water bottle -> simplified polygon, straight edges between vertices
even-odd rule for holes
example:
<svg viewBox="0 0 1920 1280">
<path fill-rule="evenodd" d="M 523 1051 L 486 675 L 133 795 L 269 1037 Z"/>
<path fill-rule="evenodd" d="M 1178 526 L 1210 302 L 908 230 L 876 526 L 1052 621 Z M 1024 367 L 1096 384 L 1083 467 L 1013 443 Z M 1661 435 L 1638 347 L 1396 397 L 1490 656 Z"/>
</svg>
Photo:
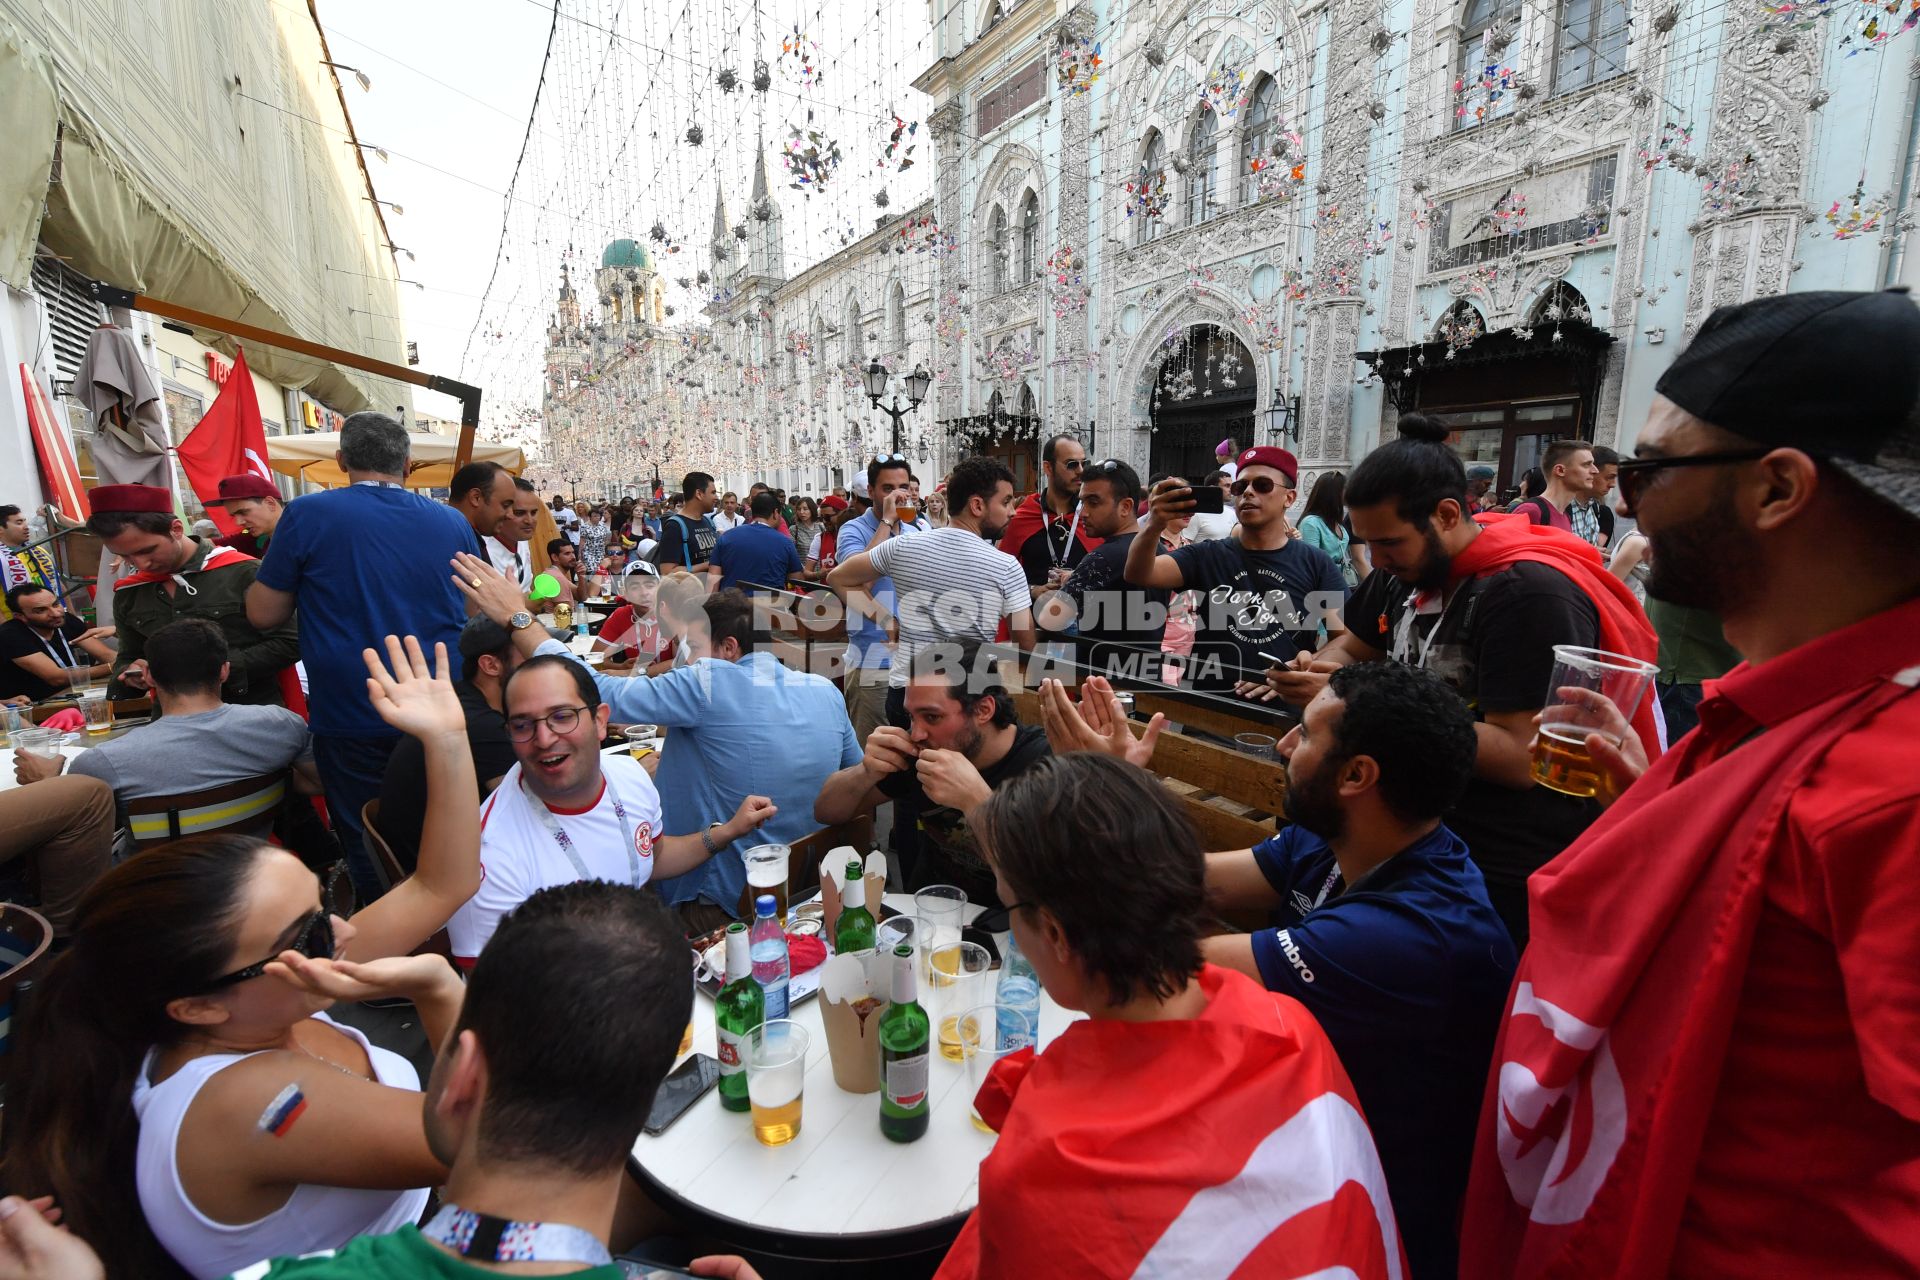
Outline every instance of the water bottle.
<svg viewBox="0 0 1920 1280">
<path fill-rule="evenodd" d="M 1036 972 L 1019 947 L 1013 931 L 1009 928 L 1006 937 L 1006 949 L 995 998 L 996 1003 L 1016 1008 L 1025 1016 L 1031 1043 L 1037 1046 L 1040 1002 L 1040 986 Z M 996 1047 L 1001 1050 L 1013 1049 L 1021 1041 L 1016 1029 L 1009 1021 L 998 1027 Z"/>
<path fill-rule="evenodd" d="M 782 925 L 776 915 L 776 901 L 772 895 L 761 895 L 755 899 L 756 918 L 750 931 L 752 974 L 764 992 L 764 1018 L 768 1021 L 787 1018 L 789 1009 L 788 991 L 790 975 L 790 963 L 787 942 Z"/>
</svg>

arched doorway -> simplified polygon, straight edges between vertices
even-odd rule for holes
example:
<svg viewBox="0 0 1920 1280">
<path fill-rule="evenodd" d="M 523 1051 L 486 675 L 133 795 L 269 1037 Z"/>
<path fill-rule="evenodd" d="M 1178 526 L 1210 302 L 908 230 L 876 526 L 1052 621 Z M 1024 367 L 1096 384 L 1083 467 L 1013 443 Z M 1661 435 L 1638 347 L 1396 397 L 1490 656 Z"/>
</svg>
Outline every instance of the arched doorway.
<svg viewBox="0 0 1920 1280">
<path fill-rule="evenodd" d="M 1166 472 L 1197 480 L 1215 468 L 1215 447 L 1223 438 L 1233 440 L 1236 452 L 1252 445 L 1254 438 L 1257 368 L 1247 348 L 1227 330 L 1215 324 L 1195 324 L 1167 343 L 1150 400 L 1150 473 Z"/>
</svg>

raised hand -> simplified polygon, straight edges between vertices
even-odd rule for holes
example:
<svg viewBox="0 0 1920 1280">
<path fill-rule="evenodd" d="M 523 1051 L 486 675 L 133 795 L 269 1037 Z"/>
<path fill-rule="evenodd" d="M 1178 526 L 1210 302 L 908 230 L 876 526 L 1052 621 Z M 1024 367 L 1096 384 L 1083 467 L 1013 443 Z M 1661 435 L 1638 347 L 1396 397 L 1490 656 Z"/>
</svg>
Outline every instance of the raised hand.
<svg viewBox="0 0 1920 1280">
<path fill-rule="evenodd" d="M 1091 676 L 1082 682 L 1078 706 L 1064 685 L 1055 680 L 1044 680 L 1040 689 L 1043 724 L 1051 747 L 1057 755 L 1078 751 L 1095 751 L 1123 759 L 1144 768 L 1150 763 L 1159 736 L 1167 722 L 1164 715 L 1156 713 L 1137 741 L 1122 706 L 1105 677 Z"/>
<path fill-rule="evenodd" d="M 362 651 L 369 672 L 368 691 L 372 707 L 391 726 L 421 740 L 440 734 L 465 734 L 465 714 L 451 683 L 445 644 L 435 643 L 435 665 L 430 669 L 417 639 L 407 635 L 404 642 L 391 634 L 384 639 L 392 672 L 371 647 Z"/>
<path fill-rule="evenodd" d="M 507 578 L 485 560 L 463 551 L 452 558 L 453 580 L 458 590 L 475 603 L 476 607 L 495 622 L 505 626 L 512 614 L 528 609 L 526 597 L 516 582 Z"/>
</svg>

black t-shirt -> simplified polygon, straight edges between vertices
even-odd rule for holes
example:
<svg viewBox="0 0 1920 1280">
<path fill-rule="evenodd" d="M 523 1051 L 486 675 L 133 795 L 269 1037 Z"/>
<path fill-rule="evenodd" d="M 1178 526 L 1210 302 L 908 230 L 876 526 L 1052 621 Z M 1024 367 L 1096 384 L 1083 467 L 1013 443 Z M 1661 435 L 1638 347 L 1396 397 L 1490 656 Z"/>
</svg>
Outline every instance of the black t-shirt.
<svg viewBox="0 0 1920 1280">
<path fill-rule="evenodd" d="M 1160 650 L 1172 593 L 1165 590 L 1131 587 L 1125 584 L 1124 568 L 1128 550 L 1137 533 L 1129 532 L 1108 540 L 1081 561 L 1061 590 L 1074 601 L 1078 618 L 1078 660 L 1108 676 L 1118 674 L 1136 679 L 1158 680 L 1161 664 Z"/>
<path fill-rule="evenodd" d="M 1196 612 L 1196 634 L 1188 669 L 1193 688 L 1210 692 L 1231 692 L 1236 682 L 1262 679 L 1269 668 L 1317 645 L 1319 626 L 1329 611 L 1340 611 L 1346 599 L 1344 574 L 1323 551 L 1294 538 L 1275 550 L 1251 551 L 1233 537 L 1195 542 L 1172 553 L 1183 573 L 1186 587 L 1202 593 Z"/>
<path fill-rule="evenodd" d="M 15 660 L 36 655 L 49 657 L 56 667 L 93 665 L 94 659 L 75 642 L 88 628 L 84 620 L 70 613 L 63 621 L 57 636 L 44 639 L 21 618 L 13 618 L 0 625 L 0 698 L 11 698 L 25 695 L 37 702 L 62 691 L 62 687 L 46 683 L 20 666 Z"/>
<path fill-rule="evenodd" d="M 970 902 L 992 908 L 1006 905 L 999 902 L 992 871 L 986 863 L 962 812 L 950 807 L 930 804 L 914 769 L 884 777 L 879 786 L 882 794 L 905 805 L 917 820 L 920 850 L 911 874 L 909 888 L 916 890 L 932 884 L 953 884 L 965 890 Z M 994 789 L 1050 754 L 1044 731 L 1037 726 L 1018 726 L 1008 752 L 996 764 L 980 771 L 988 786 Z"/>
<path fill-rule="evenodd" d="M 416 869 L 427 801 L 427 781 L 423 745 L 413 736 L 403 736 L 389 758 L 380 793 L 379 832 L 393 850 L 401 866 L 410 873 Z M 480 690 L 463 680 L 454 685 L 466 718 L 466 734 L 475 765 L 479 799 L 486 798 L 488 784 L 504 776 L 517 761 L 501 713 L 489 706 Z"/>
<path fill-rule="evenodd" d="M 1043 504 L 1043 525 L 1029 536 L 1016 553 L 1029 584 L 1047 584 L 1051 570 L 1057 568 L 1075 569 L 1089 554 L 1086 547 L 1074 533 L 1074 518 L 1072 514 L 1062 517 L 1044 507 L 1045 498 L 1043 493 L 1040 500 Z"/>
<path fill-rule="evenodd" d="M 1598 610 L 1585 592 L 1562 572 L 1544 564 L 1525 561 L 1490 575 L 1464 581 L 1443 613 L 1435 602 L 1422 612 L 1411 607 L 1415 591 L 1382 571 L 1372 572 L 1356 590 L 1345 613 L 1349 629 L 1369 645 L 1387 652 L 1393 659 L 1433 671 L 1464 697 L 1476 715 L 1533 710 L 1544 705 L 1557 645 L 1596 646 L 1599 639 Z M 1445 821 L 1464 840 L 1487 883 L 1489 897 L 1522 950 L 1527 938 L 1525 878 L 1563 850 L 1601 813 L 1599 803 L 1536 786 L 1517 791 L 1476 777 Z"/>
<path fill-rule="evenodd" d="M 719 535 L 709 518 L 674 515 L 664 517 L 657 562 L 664 570 L 673 567 L 688 568 L 707 564 Z"/>
</svg>

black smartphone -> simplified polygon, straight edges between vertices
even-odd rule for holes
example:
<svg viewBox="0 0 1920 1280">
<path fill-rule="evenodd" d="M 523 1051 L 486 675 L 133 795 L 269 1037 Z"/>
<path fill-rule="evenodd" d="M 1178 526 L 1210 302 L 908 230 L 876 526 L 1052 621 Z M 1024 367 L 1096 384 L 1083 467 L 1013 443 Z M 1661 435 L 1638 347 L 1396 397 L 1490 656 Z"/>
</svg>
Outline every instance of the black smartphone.
<svg viewBox="0 0 1920 1280">
<path fill-rule="evenodd" d="M 702 1054 L 694 1054 L 672 1071 L 661 1084 L 655 1096 L 644 1130 L 648 1135 L 658 1136 L 673 1124 L 690 1107 L 716 1085 L 720 1074 L 720 1065 L 715 1058 Z"/>
<path fill-rule="evenodd" d="M 1002 960 L 991 929 L 1006 930 L 1007 913 L 1003 908 L 998 913 L 991 911 L 983 913 L 974 923 L 963 928 L 961 934 L 961 941 L 978 944 L 989 953 L 991 970 L 1001 967 Z"/>
<path fill-rule="evenodd" d="M 1191 490 L 1195 503 L 1193 514 L 1223 514 L 1225 507 L 1225 494 L 1218 484 L 1195 484 Z"/>
</svg>

